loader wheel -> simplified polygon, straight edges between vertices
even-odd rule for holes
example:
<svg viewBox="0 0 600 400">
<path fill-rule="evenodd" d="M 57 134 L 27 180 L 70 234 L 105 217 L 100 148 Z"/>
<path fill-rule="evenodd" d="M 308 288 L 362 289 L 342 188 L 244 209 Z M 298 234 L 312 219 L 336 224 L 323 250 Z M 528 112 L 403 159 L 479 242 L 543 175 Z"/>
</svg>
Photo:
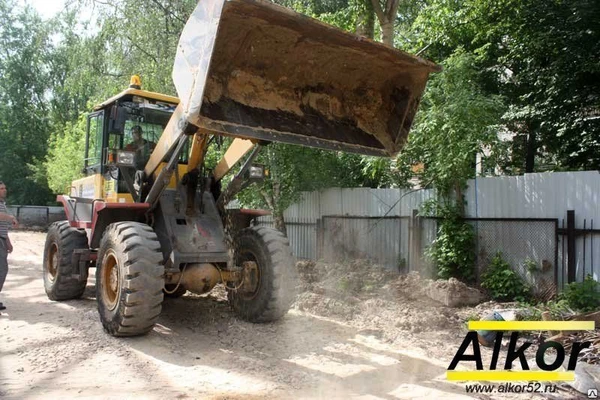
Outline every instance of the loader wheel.
<svg viewBox="0 0 600 400">
<path fill-rule="evenodd" d="M 43 275 L 44 287 L 47 295 L 50 300 L 59 301 L 80 298 L 85 290 L 87 282 L 87 268 L 81 280 L 73 276 L 79 274 L 79 266 L 72 263 L 72 255 L 75 249 L 88 249 L 88 244 L 86 232 L 82 230 L 71 227 L 67 221 L 60 221 L 52 224 L 49 228 L 46 239 L 43 256 Z"/>
<path fill-rule="evenodd" d="M 100 316 L 104 329 L 113 336 L 132 336 L 146 334 L 152 329 L 160 313 L 163 299 L 164 274 L 163 257 L 158 239 L 152 228 L 145 224 L 134 222 L 118 222 L 108 226 L 102 238 L 98 255 L 96 274 L 96 294 Z"/>
<path fill-rule="evenodd" d="M 297 277 L 295 259 L 291 253 L 288 240 L 282 233 L 274 229 L 265 227 L 247 228 L 239 232 L 235 240 L 236 252 L 236 266 L 245 266 L 244 277 L 244 283 L 236 290 L 228 290 L 228 299 L 235 312 L 242 318 L 251 322 L 268 322 L 277 320 L 286 314 L 295 298 Z"/>
</svg>

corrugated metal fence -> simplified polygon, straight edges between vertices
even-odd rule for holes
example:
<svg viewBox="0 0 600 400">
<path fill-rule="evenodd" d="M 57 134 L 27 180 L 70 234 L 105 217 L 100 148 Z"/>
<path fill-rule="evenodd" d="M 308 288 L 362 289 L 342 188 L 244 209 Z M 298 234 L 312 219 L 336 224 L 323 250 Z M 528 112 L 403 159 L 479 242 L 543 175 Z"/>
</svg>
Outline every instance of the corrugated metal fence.
<svg viewBox="0 0 600 400">
<path fill-rule="evenodd" d="M 582 281 L 587 274 L 591 274 L 596 280 L 600 280 L 600 173 L 596 171 L 537 173 L 513 177 L 485 177 L 470 181 L 469 188 L 465 195 L 467 203 L 466 208 L 467 216 L 475 218 L 525 218 L 556 219 L 558 230 L 555 240 L 557 249 L 557 278 L 559 287 L 563 287 L 567 280 L 569 262 L 572 262 L 574 269 L 573 274 L 576 281 Z M 568 252 L 567 217 L 567 210 L 574 210 L 573 233 L 575 237 L 573 243 L 574 253 L 570 259 Z"/>
<path fill-rule="evenodd" d="M 318 247 L 321 251 L 318 257 L 328 260 L 369 259 L 378 264 L 401 269 L 408 266 L 410 235 L 410 218 L 398 216 L 392 217 L 380 217 L 324 216 L 322 220 L 322 233 L 321 243 Z"/>
<path fill-rule="evenodd" d="M 600 173 L 596 171 L 528 174 L 515 177 L 478 178 L 469 182 L 469 187 L 465 194 L 466 204 L 465 213 L 476 229 L 478 264 L 482 270 L 496 251 L 501 251 L 512 266 L 534 285 L 552 278 L 561 288 L 568 281 L 569 267 L 572 266 L 571 279 L 580 281 L 588 274 L 600 280 Z M 414 211 L 419 209 L 422 203 L 435 195 L 431 190 L 370 189 L 366 188 L 346 189 L 333 188 L 318 192 L 304 193 L 301 201 L 288 208 L 284 214 L 292 250 L 297 257 L 309 259 L 328 258 L 332 259 L 365 257 L 390 268 L 398 268 L 406 271 L 417 270 L 429 276 L 432 267 L 423 259 L 423 251 L 435 240 L 436 220 L 415 217 Z M 18 217 L 22 226 L 46 228 L 50 223 L 65 218 L 62 207 L 9 206 L 9 212 Z M 534 274 L 526 268 L 533 260 L 542 272 Z M 271 217 L 262 217 L 258 223 L 272 225 Z M 571 209 L 571 225 L 566 214 Z"/>
<path fill-rule="evenodd" d="M 12 206 L 7 206 L 7 211 L 16 217 L 19 222 L 19 226 L 22 228 L 36 228 L 43 229 L 48 227 L 52 223 L 58 221 L 65 220 L 66 218 L 63 207 L 41 206 L 30 206 L 14 205 Z"/>
<path fill-rule="evenodd" d="M 524 176 L 479 178 L 470 181 L 465 195 L 466 203 L 465 214 L 474 225 L 477 235 L 478 264 L 482 270 L 496 251 L 501 251 L 504 258 L 534 286 L 540 286 L 540 282 L 551 280 L 561 288 L 566 281 L 569 262 L 575 266 L 574 278 L 580 282 L 587 273 L 599 280 L 600 272 L 600 175 L 597 171 L 526 174 Z M 403 268 L 407 270 L 419 270 L 427 275 L 432 267 L 423 261 L 422 252 L 435 238 L 436 225 L 434 220 L 414 219 L 413 210 L 418 210 L 424 201 L 435 196 L 432 190 L 411 191 L 396 189 L 372 189 L 364 188 L 348 189 L 332 188 L 320 192 L 304 193 L 303 199 L 286 210 L 284 217 L 293 251 L 297 257 L 310 259 L 366 257 L 390 268 Z M 567 249 L 567 210 L 575 210 L 573 234 L 575 251 L 570 261 Z M 258 223 L 272 225 L 271 217 L 263 217 Z M 539 267 L 538 273 L 532 274 L 533 262 Z M 413 228 L 418 224 L 419 240 Z"/>
<path fill-rule="evenodd" d="M 422 259 L 422 252 L 435 236 L 435 221 L 421 221 L 420 230 L 413 229 L 413 213 L 426 200 L 433 196 L 433 192 L 425 190 L 414 191 L 393 189 L 379 189 L 357 188 L 347 189 L 333 188 L 318 192 L 304 193 L 301 201 L 288 208 L 284 214 L 287 232 L 293 252 L 298 258 L 309 259 L 341 260 L 353 258 L 366 258 L 390 268 L 397 268 L 407 271 L 414 270 Z M 273 226 L 272 216 L 259 218 L 259 224 Z M 419 251 L 414 247 L 413 242 L 419 244 Z"/>
</svg>

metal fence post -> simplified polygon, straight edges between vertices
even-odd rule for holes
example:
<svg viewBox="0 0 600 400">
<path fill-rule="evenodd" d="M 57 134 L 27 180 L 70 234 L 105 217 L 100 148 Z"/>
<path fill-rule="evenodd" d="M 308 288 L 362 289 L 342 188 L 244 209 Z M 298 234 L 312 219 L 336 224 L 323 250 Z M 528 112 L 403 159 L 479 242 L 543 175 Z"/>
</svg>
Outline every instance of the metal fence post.
<svg viewBox="0 0 600 400">
<path fill-rule="evenodd" d="M 324 256 L 323 252 L 324 248 L 324 225 L 323 220 L 324 219 L 320 218 L 316 220 L 316 260 L 321 260 Z"/>
<path fill-rule="evenodd" d="M 575 210 L 567 210 L 567 251 L 568 257 L 567 259 L 568 263 L 567 268 L 568 284 L 576 281 L 576 257 L 575 224 Z"/>
<path fill-rule="evenodd" d="M 421 260 L 421 220 L 418 214 L 418 210 L 412 209 L 412 215 L 410 220 L 409 235 L 410 240 L 409 253 L 409 271 L 417 270 L 420 273 L 422 273 L 421 268 L 422 265 Z"/>
</svg>

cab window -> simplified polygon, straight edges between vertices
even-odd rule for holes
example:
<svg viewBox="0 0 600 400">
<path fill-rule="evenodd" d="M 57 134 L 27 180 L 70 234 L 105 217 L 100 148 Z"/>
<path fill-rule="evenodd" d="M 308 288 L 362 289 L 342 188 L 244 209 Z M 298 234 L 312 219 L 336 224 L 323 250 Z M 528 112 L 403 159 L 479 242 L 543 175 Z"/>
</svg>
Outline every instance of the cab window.
<svg viewBox="0 0 600 400">
<path fill-rule="evenodd" d="M 99 168 L 102 154 L 102 145 L 104 121 L 104 111 L 99 111 L 88 116 L 88 121 L 86 143 L 85 167 L 87 171 L 96 170 L 95 166 Z"/>
</svg>

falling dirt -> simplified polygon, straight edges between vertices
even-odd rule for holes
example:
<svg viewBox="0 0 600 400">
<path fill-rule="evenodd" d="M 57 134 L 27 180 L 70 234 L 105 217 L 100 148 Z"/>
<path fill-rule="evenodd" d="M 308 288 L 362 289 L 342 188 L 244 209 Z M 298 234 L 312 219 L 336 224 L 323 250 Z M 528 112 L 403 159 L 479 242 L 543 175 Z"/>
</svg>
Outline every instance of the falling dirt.
<svg viewBox="0 0 600 400">
<path fill-rule="evenodd" d="M 446 381 L 445 371 L 465 333 L 465 322 L 471 314 L 483 315 L 498 305 L 458 309 L 443 306 L 421 295 L 422 282 L 414 275 L 401 276 L 358 262 L 343 266 L 299 262 L 304 288 L 291 312 L 279 322 L 270 324 L 250 324 L 237 319 L 229 307 L 222 286 L 205 296 L 186 295 L 178 299 L 166 299 L 159 322 L 149 335 L 132 338 L 114 338 L 103 332 L 96 309 L 93 270 L 84 297 L 77 301 L 49 302 L 43 289 L 41 266 L 45 234 L 37 232 L 15 232 L 10 234 L 16 250 L 9 256 L 10 272 L 0 299 L 9 308 L 0 315 L 0 397 L 11 399 L 86 398 L 105 399 L 139 398 L 150 399 L 262 399 L 297 398 L 318 399 L 493 398 L 486 395 L 466 394 L 465 384 Z M 501 398 L 532 398 L 528 395 L 505 395 Z M 559 398 L 574 398 L 563 391 Z"/>
</svg>

